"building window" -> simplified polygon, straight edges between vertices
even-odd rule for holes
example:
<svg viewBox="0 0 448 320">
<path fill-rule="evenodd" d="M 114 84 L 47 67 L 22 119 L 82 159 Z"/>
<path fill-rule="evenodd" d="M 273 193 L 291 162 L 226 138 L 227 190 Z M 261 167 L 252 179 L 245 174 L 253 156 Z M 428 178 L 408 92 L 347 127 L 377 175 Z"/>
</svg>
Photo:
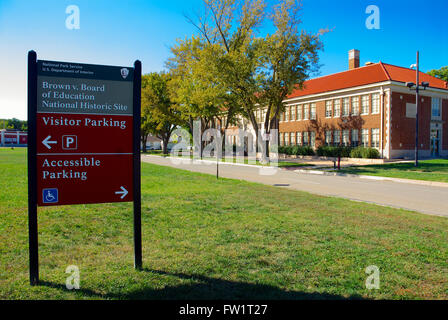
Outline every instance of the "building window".
<svg viewBox="0 0 448 320">
<path fill-rule="evenodd" d="M 342 104 L 342 116 L 349 116 L 350 102 L 349 98 L 344 98 Z"/>
<path fill-rule="evenodd" d="M 432 118 L 435 119 L 440 119 L 441 115 L 441 98 L 432 98 Z"/>
<path fill-rule="evenodd" d="M 284 112 L 280 112 L 280 122 L 283 122 L 284 120 Z"/>
<path fill-rule="evenodd" d="M 369 130 L 367 129 L 362 129 L 361 136 L 361 143 L 363 147 L 368 147 L 369 145 Z"/>
<path fill-rule="evenodd" d="M 309 132 L 303 132 L 303 144 L 304 146 L 308 146 L 309 144 Z"/>
<path fill-rule="evenodd" d="M 361 114 L 365 115 L 369 114 L 369 96 L 367 95 L 363 96 L 362 95 L 361 106 Z"/>
<path fill-rule="evenodd" d="M 372 114 L 378 114 L 380 111 L 380 95 L 377 93 L 373 94 L 372 95 Z"/>
<path fill-rule="evenodd" d="M 341 131 L 339 130 L 335 130 L 334 133 L 333 137 L 334 145 L 336 146 L 340 145 L 340 139 Z"/>
<path fill-rule="evenodd" d="M 316 120 L 316 104 L 314 103 L 312 103 L 310 108 L 311 110 L 311 120 Z"/>
<path fill-rule="evenodd" d="M 284 133 L 280 133 L 280 145 L 283 146 L 284 146 Z"/>
<path fill-rule="evenodd" d="M 310 143 L 312 148 L 315 148 L 316 134 L 316 132 L 312 131 L 310 134 L 310 141 L 311 139 Z"/>
<path fill-rule="evenodd" d="M 298 145 L 302 145 L 302 134 L 301 132 L 297 132 L 297 138 L 296 140 Z"/>
<path fill-rule="evenodd" d="M 379 130 L 380 129 L 372 129 L 372 147 L 375 148 L 379 148 L 380 139 Z"/>
<path fill-rule="evenodd" d="M 285 114 L 285 121 L 289 121 L 290 119 L 290 108 L 288 107 L 286 107 Z"/>
<path fill-rule="evenodd" d="M 290 144 L 289 139 L 289 133 L 285 133 L 285 145 L 289 145 Z"/>
<path fill-rule="evenodd" d="M 325 114 L 327 118 L 331 118 L 332 116 L 332 101 L 326 101 L 325 108 Z"/>
<path fill-rule="evenodd" d="M 291 145 L 296 145 L 296 134 L 293 132 L 291 132 L 290 135 L 290 139 Z"/>
<path fill-rule="evenodd" d="M 302 105 L 298 105 L 297 108 L 297 120 L 302 120 L 303 114 L 303 107 Z"/>
<path fill-rule="evenodd" d="M 336 99 L 335 101 L 334 99 L 334 117 L 340 117 L 341 112 L 340 99 Z"/>
<path fill-rule="evenodd" d="M 327 130 L 325 133 L 325 143 L 328 147 L 329 146 L 332 144 L 332 131 Z"/>
<path fill-rule="evenodd" d="M 291 106 L 291 112 L 290 110 L 291 114 L 291 121 L 295 121 L 296 119 L 296 106 Z"/>
<path fill-rule="evenodd" d="M 352 115 L 357 116 L 359 115 L 359 97 L 352 97 L 351 102 L 352 111 Z"/>
<path fill-rule="evenodd" d="M 310 105 L 306 104 L 304 106 L 304 120 L 309 120 L 309 106 Z"/>
<path fill-rule="evenodd" d="M 356 129 L 352 129 L 351 136 L 352 145 L 353 147 L 357 147 L 359 144 L 359 131 Z"/>
<path fill-rule="evenodd" d="M 348 146 L 350 145 L 350 141 L 349 130 L 343 130 L 342 135 L 342 143 L 344 146 Z"/>
</svg>

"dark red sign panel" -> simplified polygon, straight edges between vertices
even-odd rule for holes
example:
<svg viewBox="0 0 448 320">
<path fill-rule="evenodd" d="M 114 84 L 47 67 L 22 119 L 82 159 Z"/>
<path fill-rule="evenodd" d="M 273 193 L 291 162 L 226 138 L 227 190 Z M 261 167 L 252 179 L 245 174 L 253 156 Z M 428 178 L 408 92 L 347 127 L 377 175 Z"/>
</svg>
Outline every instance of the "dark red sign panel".
<svg viewBox="0 0 448 320">
<path fill-rule="evenodd" d="M 88 65 L 46 61 L 38 61 L 36 133 L 37 153 L 37 202 L 39 206 L 50 206 L 59 205 L 133 201 L 133 68 L 128 68 Z"/>
</svg>

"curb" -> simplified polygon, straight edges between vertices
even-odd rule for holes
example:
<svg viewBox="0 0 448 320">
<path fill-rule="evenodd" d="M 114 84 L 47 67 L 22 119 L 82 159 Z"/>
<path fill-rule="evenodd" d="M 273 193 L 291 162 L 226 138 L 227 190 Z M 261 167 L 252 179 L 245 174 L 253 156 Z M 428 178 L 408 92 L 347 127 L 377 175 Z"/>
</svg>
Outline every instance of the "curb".
<svg viewBox="0 0 448 320">
<path fill-rule="evenodd" d="M 294 172 L 300 173 L 320 175 L 346 177 L 363 179 L 381 181 L 390 181 L 399 183 L 412 184 L 430 186 L 441 187 L 448 188 L 448 183 L 432 181 L 405 179 L 388 177 L 363 175 L 349 174 L 334 172 L 329 172 L 314 170 L 308 170 L 301 169 L 297 170 L 294 170 Z"/>
</svg>

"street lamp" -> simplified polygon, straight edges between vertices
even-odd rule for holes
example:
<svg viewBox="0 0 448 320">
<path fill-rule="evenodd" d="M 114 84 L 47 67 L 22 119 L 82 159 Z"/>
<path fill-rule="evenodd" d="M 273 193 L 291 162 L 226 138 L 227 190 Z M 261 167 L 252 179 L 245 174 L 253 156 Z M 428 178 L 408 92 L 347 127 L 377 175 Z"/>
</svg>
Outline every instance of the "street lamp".
<svg viewBox="0 0 448 320">
<path fill-rule="evenodd" d="M 415 167 L 418 167 L 418 162 L 419 148 L 418 144 L 419 142 L 418 138 L 419 130 L 419 115 L 418 111 L 419 103 L 419 91 L 421 87 L 424 91 L 429 86 L 429 82 L 422 82 L 419 86 L 419 51 L 417 51 L 417 63 L 412 65 L 411 64 L 411 68 L 415 67 L 416 69 L 416 80 L 417 86 L 415 83 L 411 82 L 406 82 L 406 86 L 411 90 L 415 90 L 416 91 L 416 123 L 415 144 Z M 415 85 L 415 89 L 414 88 Z"/>
</svg>

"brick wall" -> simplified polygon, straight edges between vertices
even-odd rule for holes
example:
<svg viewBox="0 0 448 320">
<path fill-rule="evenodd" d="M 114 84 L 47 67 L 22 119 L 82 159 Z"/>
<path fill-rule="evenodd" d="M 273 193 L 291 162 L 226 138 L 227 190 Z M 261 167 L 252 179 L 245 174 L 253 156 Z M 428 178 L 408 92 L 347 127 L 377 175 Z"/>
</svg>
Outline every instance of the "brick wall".
<svg viewBox="0 0 448 320">
<path fill-rule="evenodd" d="M 316 147 L 325 144 L 325 131 L 330 130 L 341 130 L 341 135 L 340 140 L 342 143 L 342 130 L 350 129 L 350 140 L 352 139 L 351 134 L 352 129 L 359 129 L 359 143 L 361 143 L 361 129 L 369 129 L 369 145 L 371 145 L 371 129 L 381 129 L 381 111 L 377 114 L 371 114 L 372 110 L 371 101 L 371 95 L 369 95 L 369 115 L 351 116 L 346 117 L 341 116 L 337 118 L 326 118 L 325 109 L 326 101 L 320 101 L 316 102 L 316 120 L 308 120 L 286 121 L 280 122 L 279 133 L 302 132 L 316 132 Z M 361 113 L 361 94 L 359 97 L 359 109 Z M 306 102 L 302 102 L 301 105 L 310 104 Z M 350 114 L 351 112 L 351 97 L 350 100 Z M 342 112 L 342 98 L 340 104 Z M 328 99 L 332 101 L 337 99 Z"/>
<path fill-rule="evenodd" d="M 406 103 L 415 104 L 415 95 L 392 92 L 392 103 L 391 136 L 392 150 L 411 150 L 415 149 L 415 135 L 416 119 L 406 117 Z M 431 98 L 426 96 L 421 96 L 419 107 L 419 148 L 423 150 L 429 150 L 430 146 L 430 132 L 431 110 Z"/>
</svg>

